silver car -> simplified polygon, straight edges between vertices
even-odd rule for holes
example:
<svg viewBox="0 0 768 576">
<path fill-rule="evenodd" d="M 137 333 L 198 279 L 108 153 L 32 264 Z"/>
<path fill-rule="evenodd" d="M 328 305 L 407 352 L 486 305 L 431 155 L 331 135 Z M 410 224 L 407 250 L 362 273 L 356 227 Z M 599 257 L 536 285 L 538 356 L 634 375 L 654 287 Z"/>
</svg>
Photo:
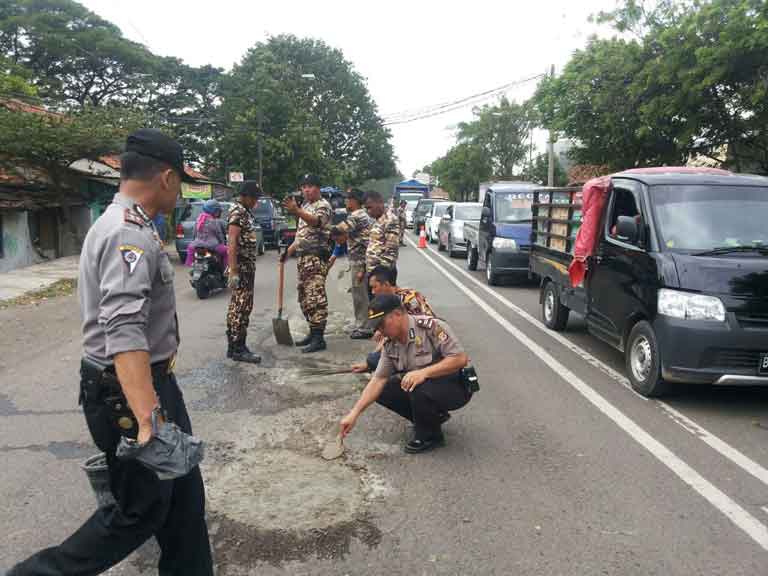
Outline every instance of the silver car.
<svg viewBox="0 0 768 576">
<path fill-rule="evenodd" d="M 431 211 L 426 221 L 426 234 L 427 238 L 430 243 L 437 243 L 439 225 L 442 218 L 453 203 L 448 201 L 442 202 L 435 202 L 431 208 Z"/>
<path fill-rule="evenodd" d="M 480 203 L 455 203 L 448 207 L 438 226 L 438 250 L 443 252 L 447 247 L 450 257 L 457 257 L 466 251 L 466 242 L 464 238 L 464 222 L 479 222 L 481 216 L 482 206 Z"/>
</svg>

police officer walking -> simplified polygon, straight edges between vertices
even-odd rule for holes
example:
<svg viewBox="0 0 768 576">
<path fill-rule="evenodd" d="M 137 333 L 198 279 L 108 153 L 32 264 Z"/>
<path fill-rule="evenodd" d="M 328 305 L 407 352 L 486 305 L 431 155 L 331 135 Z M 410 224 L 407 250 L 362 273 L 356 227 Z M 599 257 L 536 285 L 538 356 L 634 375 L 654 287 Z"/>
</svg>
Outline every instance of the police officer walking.
<svg viewBox="0 0 768 576">
<path fill-rule="evenodd" d="M 356 328 L 349 336 L 353 339 L 368 339 L 373 335 L 367 327 L 368 291 L 366 284 L 366 254 L 372 220 L 363 207 L 364 192 L 351 188 L 347 195 L 346 206 L 348 214 L 346 220 L 332 228 L 332 235 L 346 236 L 351 273 L 351 291 L 356 324 Z"/>
<path fill-rule="evenodd" d="M 163 251 L 152 219 L 159 213 L 172 212 L 185 176 L 181 146 L 158 130 L 140 129 L 129 136 L 121 161 L 121 189 L 103 215 L 93 224 L 84 241 L 79 272 L 79 296 L 83 321 L 84 354 L 81 370 L 81 400 L 89 429 L 97 447 L 105 453 L 115 503 L 98 509 L 75 533 L 58 546 L 41 551 L 12 569 L 9 576 L 99 574 L 121 561 L 153 535 L 160 545 L 159 573 L 170 575 L 213 575 L 212 561 L 204 512 L 204 489 L 199 467 L 174 480 L 162 480 L 138 460 L 117 458 L 116 451 L 122 435 L 134 439 L 141 445 L 154 441 L 152 420 L 170 419 L 186 433 L 191 433 L 190 420 L 172 370 L 179 341 L 173 281 L 175 272 L 167 254 Z"/>
<path fill-rule="evenodd" d="M 326 350 L 326 343 L 324 337 L 328 314 L 328 301 L 326 291 L 326 280 L 330 255 L 330 228 L 333 212 L 330 203 L 321 196 L 319 177 L 307 173 L 300 182 L 304 203 L 300 208 L 295 199 L 289 196 L 282 204 L 286 210 L 297 218 L 298 224 L 295 240 L 281 257 L 283 261 L 294 254 L 298 256 L 297 268 L 298 272 L 298 296 L 301 309 L 309 325 L 309 334 L 304 338 L 296 342 L 296 346 L 304 346 L 302 352 L 309 353 Z"/>
<path fill-rule="evenodd" d="M 365 206 L 369 216 L 375 221 L 370 229 L 368 246 L 366 252 L 366 271 L 368 275 L 374 269 L 380 266 L 391 269 L 395 272 L 396 281 L 396 265 L 399 253 L 400 235 L 400 224 L 397 214 L 391 209 L 387 209 L 381 194 L 375 191 L 370 191 L 365 194 Z"/>
<path fill-rule="evenodd" d="M 370 304 L 369 317 L 371 324 L 387 337 L 378 366 L 356 404 L 340 423 L 340 432 L 343 437 L 351 431 L 360 415 L 375 401 L 414 423 L 415 435 L 405 446 L 406 453 L 421 453 L 443 444 L 445 440 L 440 426 L 450 417 L 449 412 L 463 407 L 471 398 L 471 392 L 463 376 L 463 369 L 468 365 L 468 358 L 457 338 L 446 322 L 430 317 L 416 317 L 408 315 L 398 295 L 377 295 Z"/>
<path fill-rule="evenodd" d="M 228 348 L 227 357 L 235 361 L 258 364 L 262 358 L 249 350 L 246 344 L 247 333 L 254 300 L 255 267 L 258 250 L 258 240 L 256 223 L 251 212 L 262 192 L 256 181 L 245 181 L 240 188 L 239 196 L 230 210 L 228 217 L 228 246 L 229 268 L 228 284 L 231 290 L 231 298 L 227 315 L 227 328 Z"/>
</svg>

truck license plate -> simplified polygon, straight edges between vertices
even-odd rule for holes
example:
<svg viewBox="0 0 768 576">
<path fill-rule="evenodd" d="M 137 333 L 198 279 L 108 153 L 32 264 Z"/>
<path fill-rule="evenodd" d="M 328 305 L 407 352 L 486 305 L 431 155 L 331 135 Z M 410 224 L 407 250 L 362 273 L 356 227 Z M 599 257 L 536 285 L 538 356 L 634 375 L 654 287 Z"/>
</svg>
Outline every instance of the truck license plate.
<svg viewBox="0 0 768 576">
<path fill-rule="evenodd" d="M 758 371 L 759 375 L 763 375 L 768 376 L 768 352 L 760 354 L 760 361 Z"/>
</svg>

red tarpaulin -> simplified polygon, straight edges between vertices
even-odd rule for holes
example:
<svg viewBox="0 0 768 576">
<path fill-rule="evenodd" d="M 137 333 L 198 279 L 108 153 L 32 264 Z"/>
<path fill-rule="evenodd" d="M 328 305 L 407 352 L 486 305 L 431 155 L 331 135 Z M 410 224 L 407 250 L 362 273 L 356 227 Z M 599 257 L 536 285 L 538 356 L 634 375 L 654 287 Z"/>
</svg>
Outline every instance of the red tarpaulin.
<svg viewBox="0 0 768 576">
<path fill-rule="evenodd" d="M 611 176 L 605 176 L 590 180 L 584 185 L 582 195 L 582 224 L 578 231 L 574 246 L 574 257 L 569 269 L 569 276 L 574 287 L 579 285 L 583 282 L 587 267 L 586 261 L 589 256 L 593 255 L 599 238 L 599 229 L 604 206 L 611 186 Z"/>
</svg>

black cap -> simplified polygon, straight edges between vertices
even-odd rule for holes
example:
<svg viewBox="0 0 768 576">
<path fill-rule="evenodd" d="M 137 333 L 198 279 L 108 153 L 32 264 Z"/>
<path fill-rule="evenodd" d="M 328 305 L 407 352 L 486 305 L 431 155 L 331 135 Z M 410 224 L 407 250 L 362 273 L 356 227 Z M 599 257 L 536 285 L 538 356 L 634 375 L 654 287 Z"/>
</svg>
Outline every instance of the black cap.
<svg viewBox="0 0 768 576">
<path fill-rule="evenodd" d="M 357 200 L 360 204 L 364 204 L 364 199 L 365 193 L 361 190 L 353 188 L 346 194 L 346 198 L 351 199 Z"/>
<path fill-rule="evenodd" d="M 299 186 L 309 185 L 310 186 L 314 186 L 321 187 L 321 181 L 319 177 L 314 174 L 309 173 L 304 175 L 303 175 L 300 181 Z"/>
<path fill-rule="evenodd" d="M 189 182 L 194 182 L 193 178 L 187 174 L 184 168 L 183 149 L 179 143 L 159 130 L 146 128 L 142 128 L 134 132 L 127 137 L 125 151 L 132 152 L 166 163 L 179 173 L 182 181 Z"/>
<path fill-rule="evenodd" d="M 386 315 L 394 310 L 402 308 L 402 303 L 399 297 L 393 294 L 381 294 L 374 297 L 369 305 L 368 314 L 368 328 L 373 330 L 377 329 L 379 325 Z"/>
<path fill-rule="evenodd" d="M 253 180 L 245 180 L 241 185 L 238 192 L 239 195 L 249 197 L 258 198 L 262 195 L 262 191 L 257 181 Z"/>
</svg>

